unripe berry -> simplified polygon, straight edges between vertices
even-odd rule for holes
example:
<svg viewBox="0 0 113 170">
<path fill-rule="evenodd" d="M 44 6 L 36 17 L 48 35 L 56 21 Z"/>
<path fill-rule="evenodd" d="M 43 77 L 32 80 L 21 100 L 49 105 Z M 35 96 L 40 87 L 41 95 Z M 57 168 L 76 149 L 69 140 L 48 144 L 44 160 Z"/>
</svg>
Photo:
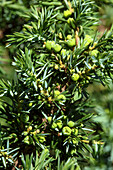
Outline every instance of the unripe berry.
<svg viewBox="0 0 113 170">
<path fill-rule="evenodd" d="M 28 132 L 32 130 L 32 126 L 29 126 L 27 129 Z"/>
<path fill-rule="evenodd" d="M 39 100 L 41 100 L 41 96 L 39 94 L 38 99 Z"/>
<path fill-rule="evenodd" d="M 40 133 L 40 129 L 38 129 L 33 132 L 31 132 L 31 134 L 36 135 L 38 133 Z"/>
<path fill-rule="evenodd" d="M 72 144 L 78 144 L 78 140 L 75 139 L 77 138 L 73 138 L 72 142 L 74 143 Z"/>
<path fill-rule="evenodd" d="M 60 130 L 62 127 L 62 121 L 61 120 L 57 120 L 56 124 L 57 122 L 57 126 Z"/>
<path fill-rule="evenodd" d="M 74 73 L 75 71 L 75 69 L 70 69 L 70 73 Z"/>
<path fill-rule="evenodd" d="M 66 120 L 67 118 L 68 117 L 64 115 L 63 119 Z"/>
<path fill-rule="evenodd" d="M 63 134 L 68 136 L 71 135 L 71 130 L 68 126 L 64 126 L 66 127 L 63 127 L 62 132 Z"/>
<path fill-rule="evenodd" d="M 51 123 L 52 119 L 52 117 L 50 115 L 48 118 L 48 123 Z"/>
<path fill-rule="evenodd" d="M 79 126 L 83 127 L 85 125 L 81 123 L 81 125 Z"/>
<path fill-rule="evenodd" d="M 34 104 L 30 102 L 29 104 L 29 108 L 30 107 Z"/>
<path fill-rule="evenodd" d="M 27 136 L 28 132 L 29 131 L 24 131 L 22 134 L 25 136 Z"/>
<path fill-rule="evenodd" d="M 67 44 L 70 48 L 71 47 L 75 46 L 76 42 L 75 44 L 75 39 L 74 38 L 72 39 L 67 40 Z"/>
<path fill-rule="evenodd" d="M 79 74 L 73 73 L 73 76 L 72 74 L 71 78 L 73 81 L 77 81 L 79 78 Z"/>
<path fill-rule="evenodd" d="M 89 54 L 92 56 L 93 56 L 97 57 L 98 51 L 99 50 L 92 50 L 92 52 L 91 50 Z"/>
<path fill-rule="evenodd" d="M 45 137 L 41 136 L 40 136 L 39 138 L 39 142 L 43 143 L 45 140 L 46 142 Z"/>
<path fill-rule="evenodd" d="M 61 55 L 66 55 L 66 50 L 64 49 L 61 50 Z"/>
<path fill-rule="evenodd" d="M 69 18 L 67 21 L 68 24 L 74 23 L 74 19 L 73 18 Z"/>
<path fill-rule="evenodd" d="M 47 50 L 49 50 L 50 52 L 51 48 L 51 41 L 47 41 L 45 46 Z"/>
<path fill-rule="evenodd" d="M 54 96 L 57 97 L 60 93 L 60 91 L 59 90 L 55 90 L 54 92 Z"/>
<path fill-rule="evenodd" d="M 37 128 L 36 133 L 40 133 L 40 129 L 38 129 Z"/>
<path fill-rule="evenodd" d="M 53 121 L 51 128 L 54 129 L 57 127 L 57 124 L 54 122 Z"/>
<path fill-rule="evenodd" d="M 65 102 L 66 101 L 66 97 L 62 94 L 61 94 L 56 98 L 59 100 L 63 100 Z"/>
<path fill-rule="evenodd" d="M 72 134 L 76 136 L 78 135 L 78 129 L 74 129 L 76 128 L 72 129 Z"/>
<path fill-rule="evenodd" d="M 30 136 L 26 136 L 24 139 L 24 143 L 29 144 L 30 144 L 29 137 Z"/>
<path fill-rule="evenodd" d="M 51 90 L 51 87 L 48 87 L 48 92 L 52 91 Z"/>
<path fill-rule="evenodd" d="M 90 37 L 92 36 L 86 35 L 85 36 L 84 40 L 85 46 L 86 46 L 92 42 L 94 40 Z"/>
<path fill-rule="evenodd" d="M 48 97 L 48 101 L 51 102 L 52 101 L 52 97 Z"/>
<path fill-rule="evenodd" d="M 75 123 L 73 121 L 69 121 L 68 124 L 68 126 L 72 128 L 73 126 L 74 128 Z"/>
<path fill-rule="evenodd" d="M 58 44 L 55 44 L 53 47 L 54 52 L 58 53 L 59 51 L 60 53 L 61 48 L 62 47 Z"/>
<path fill-rule="evenodd" d="M 51 50 L 55 44 L 55 42 L 53 41 L 47 41 L 45 46 L 48 51 L 52 51 Z"/>
<path fill-rule="evenodd" d="M 62 127 L 62 123 L 57 123 L 57 126 L 60 130 Z"/>
<path fill-rule="evenodd" d="M 64 38 L 62 36 L 62 34 L 61 31 L 58 35 L 60 39 Z"/>
<path fill-rule="evenodd" d="M 58 70 L 59 66 L 58 64 L 55 64 L 55 69 Z"/>
<path fill-rule="evenodd" d="M 28 115 L 23 113 L 22 115 L 21 113 L 20 120 L 25 123 L 29 121 L 29 116 Z"/>
<path fill-rule="evenodd" d="M 69 10 L 65 10 L 67 11 L 64 11 L 64 17 L 67 18 L 71 16 L 72 14 L 73 13 Z"/>
<path fill-rule="evenodd" d="M 67 35 L 67 39 L 70 40 L 68 39 L 72 39 L 72 35 Z"/>
</svg>

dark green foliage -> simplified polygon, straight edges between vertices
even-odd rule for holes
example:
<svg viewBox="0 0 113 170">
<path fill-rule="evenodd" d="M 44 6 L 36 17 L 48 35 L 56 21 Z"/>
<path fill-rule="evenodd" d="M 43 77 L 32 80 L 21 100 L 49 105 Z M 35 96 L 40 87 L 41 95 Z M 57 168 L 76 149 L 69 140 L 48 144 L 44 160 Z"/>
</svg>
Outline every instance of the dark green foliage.
<svg viewBox="0 0 113 170">
<path fill-rule="evenodd" d="M 18 52 L 14 59 L 13 65 L 16 71 L 15 77 L 12 82 L 2 80 L 0 83 L 0 93 L 2 105 L 0 109 L 0 117 L 5 120 L 7 124 L 2 126 L 2 131 L 7 138 L 10 139 L 10 146 L 14 149 L 19 148 L 17 159 L 20 161 L 18 165 L 22 164 L 19 155 L 26 155 L 22 157 L 23 165 L 25 167 L 24 159 L 26 156 L 26 163 L 29 159 L 32 165 L 33 154 L 34 156 L 37 149 L 40 154 L 43 149 L 49 150 L 49 154 L 54 160 L 52 164 L 52 168 L 57 169 L 57 160 L 56 158 L 59 154 L 61 161 L 65 162 L 74 158 L 76 168 L 83 168 L 91 163 L 96 163 L 96 158 L 94 151 L 95 145 L 103 146 L 102 138 L 95 131 L 97 125 L 93 119 L 96 115 L 96 112 L 92 113 L 91 103 L 89 99 L 89 95 L 87 91 L 87 87 L 94 82 L 98 82 L 105 86 L 112 77 L 112 54 L 112 48 L 113 42 L 112 27 L 109 32 L 105 32 L 101 38 L 98 38 L 98 34 L 92 28 L 99 23 L 98 22 L 97 13 L 94 12 L 96 7 L 93 4 L 94 2 L 87 0 L 75 0 L 68 2 L 66 0 L 62 1 L 45 2 L 41 1 L 38 4 L 33 6 L 26 16 L 28 19 L 28 23 L 23 25 L 21 32 L 16 32 L 12 35 L 8 35 L 8 46 L 17 45 Z M 59 163 L 59 169 L 64 165 Z"/>
</svg>

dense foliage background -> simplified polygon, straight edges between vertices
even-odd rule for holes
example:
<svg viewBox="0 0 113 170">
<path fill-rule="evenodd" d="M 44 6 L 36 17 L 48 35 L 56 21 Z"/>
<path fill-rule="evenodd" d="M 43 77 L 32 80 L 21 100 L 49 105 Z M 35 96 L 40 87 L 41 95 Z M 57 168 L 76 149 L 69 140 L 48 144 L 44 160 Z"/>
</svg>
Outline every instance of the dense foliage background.
<svg viewBox="0 0 113 170">
<path fill-rule="evenodd" d="M 113 163 L 113 128 L 112 79 L 113 67 L 112 50 L 113 37 L 112 30 L 112 5 L 112 1 L 104 1 L 100 4 L 95 0 L 96 4 L 92 1 L 88 0 L 56 1 L 25 1 L 19 0 L 8 1 L 0 0 L 0 7 L 0 71 L 1 75 L 0 86 L 0 147 L 0 168 L 5 169 L 13 168 L 20 169 L 81 169 L 112 169 Z M 100 27 L 102 21 L 104 27 Z M 97 30 L 104 32 L 103 35 Z"/>
</svg>

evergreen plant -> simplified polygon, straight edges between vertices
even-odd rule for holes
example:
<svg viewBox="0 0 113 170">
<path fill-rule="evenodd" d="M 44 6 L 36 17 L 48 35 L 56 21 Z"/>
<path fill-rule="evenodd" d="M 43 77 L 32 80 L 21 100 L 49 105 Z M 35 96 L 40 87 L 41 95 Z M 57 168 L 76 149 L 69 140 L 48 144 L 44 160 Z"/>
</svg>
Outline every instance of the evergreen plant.
<svg viewBox="0 0 113 170">
<path fill-rule="evenodd" d="M 112 79 L 113 53 L 113 40 L 112 27 L 110 31 L 105 31 L 103 35 L 99 38 L 97 30 L 93 29 L 99 24 L 98 13 L 95 12 L 97 8 L 92 0 L 60 0 L 49 1 L 38 1 L 37 4 L 31 7 L 31 12 L 27 13 L 28 23 L 23 25 L 21 32 L 14 32 L 13 35 L 8 35 L 8 46 L 17 45 L 18 52 L 14 59 L 13 65 L 16 73 L 13 82 L 0 80 L 0 93 L 2 105 L 0 109 L 0 117 L 6 121 L 6 124 L 1 126 L 1 140 L 0 144 L 1 150 L 0 152 L 1 156 L 0 161 L 2 167 L 4 166 L 9 168 L 11 164 L 20 166 L 24 166 L 25 156 L 27 161 L 32 159 L 36 159 L 35 154 L 37 150 L 40 156 L 42 151 L 45 150 L 51 159 L 52 157 L 51 169 L 57 169 L 64 166 L 64 170 L 67 164 L 58 165 L 58 160 L 66 162 L 70 159 L 73 160 L 73 168 L 83 169 L 84 167 L 96 162 L 93 148 L 97 145 L 100 146 L 104 144 L 100 135 L 96 133 L 96 124 L 93 119 L 96 115 L 91 106 L 91 100 L 87 91 L 88 85 L 98 82 L 104 86 L 108 84 L 110 79 Z M 8 141 L 7 147 L 4 148 L 6 138 Z M 46 169 L 50 167 L 46 164 L 45 164 Z M 32 166 L 36 167 L 31 160 Z"/>
</svg>

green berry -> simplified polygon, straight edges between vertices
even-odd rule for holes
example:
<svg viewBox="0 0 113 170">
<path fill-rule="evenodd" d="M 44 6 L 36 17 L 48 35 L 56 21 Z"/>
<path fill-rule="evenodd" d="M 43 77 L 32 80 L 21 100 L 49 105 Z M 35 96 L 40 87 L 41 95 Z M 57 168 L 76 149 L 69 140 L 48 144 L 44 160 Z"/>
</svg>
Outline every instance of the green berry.
<svg viewBox="0 0 113 170">
<path fill-rule="evenodd" d="M 45 137 L 41 136 L 40 136 L 39 138 L 39 142 L 43 143 L 45 140 L 46 142 Z"/>
<path fill-rule="evenodd" d="M 57 126 L 60 130 L 62 127 L 62 123 L 57 123 Z"/>
<path fill-rule="evenodd" d="M 27 129 L 28 132 L 32 130 L 32 126 L 29 126 Z"/>
<path fill-rule="evenodd" d="M 22 115 L 21 113 L 20 120 L 25 123 L 29 121 L 29 116 L 28 115 L 23 113 Z"/>
<path fill-rule="evenodd" d="M 54 122 L 53 121 L 51 128 L 54 129 L 57 127 L 57 124 Z"/>
<path fill-rule="evenodd" d="M 33 132 L 30 133 L 34 135 L 35 135 L 39 133 L 40 133 L 40 129 L 38 129 Z"/>
<path fill-rule="evenodd" d="M 70 24 L 74 22 L 74 19 L 73 18 L 69 18 L 67 21 L 68 24 Z"/>
<path fill-rule="evenodd" d="M 92 50 L 92 52 L 91 50 L 89 54 L 92 56 L 93 56 L 97 57 L 98 51 L 99 50 Z"/>
<path fill-rule="evenodd" d="M 73 18 L 69 18 L 67 21 L 67 22 L 74 30 L 76 28 L 76 24 L 74 19 Z"/>
<path fill-rule="evenodd" d="M 55 90 L 54 93 L 54 97 L 57 97 L 60 93 L 60 91 L 59 90 Z"/>
<path fill-rule="evenodd" d="M 73 73 L 73 76 L 72 74 L 71 78 L 73 81 L 77 81 L 79 78 L 79 74 Z"/>
<path fill-rule="evenodd" d="M 66 101 L 66 97 L 62 94 L 60 94 L 57 98 L 57 100 L 62 100 L 64 103 Z"/>
<path fill-rule="evenodd" d="M 93 40 L 91 37 L 92 36 L 86 35 L 85 34 L 84 42 L 85 44 L 84 45 L 86 46 L 90 44 Z"/>
<path fill-rule="evenodd" d="M 40 133 L 40 129 L 38 129 L 37 128 L 36 133 Z"/>
<path fill-rule="evenodd" d="M 48 51 L 52 51 L 50 50 L 54 47 L 55 43 L 54 41 L 47 41 L 45 46 Z"/>
<path fill-rule="evenodd" d="M 51 46 L 53 49 L 54 44 L 55 46 L 55 41 L 51 41 Z"/>
<path fill-rule="evenodd" d="M 61 50 L 61 55 L 66 55 L 66 50 L 64 49 Z"/>
<path fill-rule="evenodd" d="M 38 99 L 39 100 L 41 100 L 41 96 L 39 94 Z"/>
<path fill-rule="evenodd" d="M 58 70 L 59 66 L 58 64 L 55 64 L 55 69 Z"/>
<path fill-rule="evenodd" d="M 68 39 L 72 39 L 72 35 L 67 35 L 67 39 L 70 40 Z"/>
<path fill-rule="evenodd" d="M 71 16 L 72 14 L 73 13 L 69 10 L 65 10 L 67 11 L 64 11 L 64 17 L 67 18 Z"/>
<path fill-rule="evenodd" d="M 62 121 L 61 120 L 57 120 L 56 124 L 57 122 L 57 126 L 60 130 L 61 129 L 63 125 L 62 126 Z"/>
<path fill-rule="evenodd" d="M 33 104 L 34 103 L 29 103 L 29 107 L 31 107 Z"/>
<path fill-rule="evenodd" d="M 75 69 L 70 69 L 70 73 L 74 73 L 75 71 Z"/>
<path fill-rule="evenodd" d="M 60 53 L 61 48 L 62 47 L 58 44 L 55 44 L 53 47 L 54 52 L 58 53 L 59 51 Z"/>
<path fill-rule="evenodd" d="M 67 118 L 68 117 L 64 115 L 63 119 L 66 120 Z"/>
<path fill-rule="evenodd" d="M 78 140 L 75 139 L 77 138 L 73 138 L 72 142 L 74 143 L 72 144 L 78 144 Z"/>
<path fill-rule="evenodd" d="M 48 87 L 48 92 L 52 91 L 51 90 L 51 87 Z"/>
<path fill-rule="evenodd" d="M 26 136 L 24 139 L 24 143 L 29 144 L 30 144 L 29 137 L 30 136 Z"/>
<path fill-rule="evenodd" d="M 70 48 L 71 47 L 75 46 L 76 42 L 75 44 L 75 39 L 74 38 L 72 39 L 67 40 L 67 44 Z"/>
<path fill-rule="evenodd" d="M 71 130 L 68 126 L 64 126 L 66 127 L 63 127 L 62 132 L 63 134 L 68 136 L 71 135 Z"/>
<path fill-rule="evenodd" d="M 74 129 L 76 128 L 72 129 L 72 134 L 76 136 L 78 135 L 78 129 Z"/>
<path fill-rule="evenodd" d="M 51 41 L 47 41 L 45 46 L 47 50 L 49 50 L 50 52 L 51 48 Z"/>
<path fill-rule="evenodd" d="M 75 123 L 73 121 L 69 121 L 68 124 L 68 126 L 72 128 L 73 126 L 74 128 Z"/>
<path fill-rule="evenodd" d="M 27 130 L 26 132 L 25 130 L 22 134 L 25 136 L 29 135 L 28 134 Z"/>
<path fill-rule="evenodd" d="M 48 123 L 51 123 L 52 119 L 52 117 L 50 115 L 48 118 Z"/>
</svg>

